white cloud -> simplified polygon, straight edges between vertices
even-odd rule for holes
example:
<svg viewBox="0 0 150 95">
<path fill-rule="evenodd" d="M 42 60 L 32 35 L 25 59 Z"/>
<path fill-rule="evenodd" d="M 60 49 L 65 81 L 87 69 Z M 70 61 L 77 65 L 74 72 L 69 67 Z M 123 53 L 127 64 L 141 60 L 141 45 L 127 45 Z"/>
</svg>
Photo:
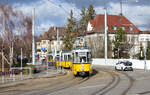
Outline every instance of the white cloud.
<svg viewBox="0 0 150 95">
<path fill-rule="evenodd" d="M 65 26 L 66 23 L 67 25 L 67 18 L 69 17 L 70 11 L 72 8 L 74 15 L 72 15 L 76 18 L 79 18 L 79 15 L 80 9 L 77 8 L 75 4 L 73 4 L 57 2 L 57 6 L 56 4 L 53 0 L 53 2 L 49 2 L 48 0 L 43 0 L 36 2 L 28 4 L 29 5 L 25 4 L 21 4 L 23 5 L 16 4 L 15 6 L 17 10 L 21 10 L 22 11 L 26 14 L 30 16 L 32 15 L 32 9 L 35 8 L 35 12 L 36 18 L 35 17 L 36 23 L 38 26 L 38 28 L 44 28 L 48 29 L 48 27 L 53 26 Z"/>
<path fill-rule="evenodd" d="M 72 3 L 62 2 L 55 0 L 49 0 L 53 2 L 54 3 L 52 3 L 47 0 L 40 0 L 38 1 L 33 3 L 25 4 L 20 4 L 20 3 L 15 5 L 18 10 L 21 10 L 28 15 L 32 16 L 32 9 L 35 8 L 36 12 L 36 21 L 37 25 L 43 29 L 43 28 L 48 29 L 48 27 L 53 26 L 65 26 L 67 23 L 67 19 L 69 16 L 70 11 L 72 8 L 74 15 L 74 17 L 78 19 L 80 18 L 80 10 L 81 9 L 77 8 L 78 6 Z M 138 6 L 125 3 L 123 5 L 123 14 L 132 22 L 141 29 L 146 29 L 148 28 L 143 25 L 147 25 L 150 24 L 150 11 L 149 13 L 150 6 Z M 108 5 L 108 7 L 107 9 L 109 14 L 119 14 L 120 12 L 120 3 L 109 2 L 107 5 Z M 104 14 L 104 7 L 102 6 L 96 6 L 95 9 L 97 14 Z"/>
</svg>

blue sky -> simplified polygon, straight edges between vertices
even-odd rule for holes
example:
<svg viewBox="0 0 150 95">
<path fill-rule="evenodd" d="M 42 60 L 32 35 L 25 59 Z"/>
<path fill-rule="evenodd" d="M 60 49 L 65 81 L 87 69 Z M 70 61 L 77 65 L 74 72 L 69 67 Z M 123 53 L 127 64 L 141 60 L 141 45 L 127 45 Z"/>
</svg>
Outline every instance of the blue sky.
<svg viewBox="0 0 150 95">
<path fill-rule="evenodd" d="M 32 13 L 32 9 L 35 8 L 36 18 L 36 26 L 38 31 L 46 30 L 51 26 L 65 26 L 67 23 L 67 18 L 69 15 L 70 10 L 72 9 L 74 13 L 74 17 L 78 19 L 80 18 L 80 11 L 83 6 L 87 8 L 91 3 L 93 5 L 95 9 L 97 14 L 103 14 L 104 12 L 104 0 L 0 0 L 0 3 L 6 3 L 12 5 L 12 7 L 16 9 L 16 10 L 20 10 L 24 12 L 26 14 L 30 16 L 31 16 Z M 149 12 L 150 6 L 150 0 L 122 0 L 123 4 L 123 15 L 125 16 L 139 28 L 139 29 L 144 30 L 148 30 L 150 27 L 150 10 Z M 106 4 L 108 12 L 108 14 L 119 14 L 120 12 L 120 0 L 106 0 Z"/>
</svg>

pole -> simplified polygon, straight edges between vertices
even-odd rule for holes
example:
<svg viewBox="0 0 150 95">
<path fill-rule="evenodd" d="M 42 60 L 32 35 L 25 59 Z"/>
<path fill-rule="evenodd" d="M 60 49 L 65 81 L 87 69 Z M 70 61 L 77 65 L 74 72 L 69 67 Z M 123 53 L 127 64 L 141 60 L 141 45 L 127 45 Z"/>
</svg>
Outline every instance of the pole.
<svg viewBox="0 0 150 95">
<path fill-rule="evenodd" d="M 22 47 L 21 49 L 21 81 L 23 79 L 22 70 L 22 58 L 23 60 L 22 55 L 23 55 L 22 52 Z"/>
<path fill-rule="evenodd" d="M 11 66 L 13 63 L 13 41 L 11 42 L 10 51 L 10 69 L 11 71 Z"/>
<path fill-rule="evenodd" d="M 147 41 L 145 45 L 144 56 L 145 56 L 144 61 L 144 69 L 146 72 L 147 67 L 146 64 L 146 55 L 147 45 Z"/>
<path fill-rule="evenodd" d="M 2 52 L 1 50 L 2 54 L 2 72 L 4 72 L 4 56 L 3 47 L 3 43 L 2 46 Z M 4 83 L 4 75 L 2 75 L 2 83 Z"/>
<path fill-rule="evenodd" d="M 105 9 L 105 15 L 104 19 L 105 25 L 105 64 L 107 64 L 107 10 L 105 6 L 104 11 Z"/>
<path fill-rule="evenodd" d="M 3 52 L 4 48 L 4 40 L 2 35 L 1 34 L 2 40 L 2 52 L 1 50 L 2 54 L 2 72 L 4 72 L 4 50 Z M 5 17 L 3 12 L 3 34 L 5 31 Z M 2 83 L 4 83 L 4 79 L 5 79 L 4 75 L 2 75 Z"/>
<path fill-rule="evenodd" d="M 46 56 L 47 68 L 47 75 L 48 73 L 48 65 L 49 67 L 48 62 L 48 54 L 47 52 Z"/>
<path fill-rule="evenodd" d="M 122 16 L 123 15 L 122 10 L 122 0 L 120 0 L 120 15 Z"/>
<path fill-rule="evenodd" d="M 56 26 L 55 29 L 57 33 L 57 45 L 55 53 L 56 54 L 55 57 L 57 56 L 58 46 L 58 31 Z M 58 62 L 59 62 L 58 58 L 57 60 L 56 58 L 56 65 L 58 60 Z M 57 67 L 57 72 L 58 70 L 58 65 Z"/>
<path fill-rule="evenodd" d="M 59 69 L 61 69 L 60 56 L 61 58 L 60 49 L 59 42 L 60 44 L 59 39 L 59 31 L 56 27 L 57 33 L 57 51 L 59 51 L 59 60 L 58 58 L 59 64 Z"/>
<path fill-rule="evenodd" d="M 35 25 L 35 8 L 33 8 L 32 13 L 32 64 L 35 65 L 35 44 L 34 39 Z"/>
<path fill-rule="evenodd" d="M 62 51 L 59 51 L 59 66 L 62 73 L 61 62 L 61 55 Z"/>
<path fill-rule="evenodd" d="M 59 33 L 58 29 L 56 29 L 57 33 L 57 49 L 59 52 Z"/>
<path fill-rule="evenodd" d="M 12 61 L 11 66 L 13 63 L 13 49 L 14 43 L 12 43 L 12 58 L 11 63 Z"/>
</svg>

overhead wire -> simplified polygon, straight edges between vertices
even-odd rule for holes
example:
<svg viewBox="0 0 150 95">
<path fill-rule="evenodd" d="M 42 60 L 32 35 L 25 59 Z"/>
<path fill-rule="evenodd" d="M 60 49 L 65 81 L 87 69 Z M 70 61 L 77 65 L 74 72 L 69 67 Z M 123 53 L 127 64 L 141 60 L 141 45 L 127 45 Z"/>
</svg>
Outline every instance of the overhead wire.
<svg viewBox="0 0 150 95">
<path fill-rule="evenodd" d="M 48 0 L 49 2 L 58 7 L 63 9 L 67 14 L 69 14 L 64 7 L 61 7 L 63 6 L 59 4 L 59 5 L 49 0 Z"/>
</svg>

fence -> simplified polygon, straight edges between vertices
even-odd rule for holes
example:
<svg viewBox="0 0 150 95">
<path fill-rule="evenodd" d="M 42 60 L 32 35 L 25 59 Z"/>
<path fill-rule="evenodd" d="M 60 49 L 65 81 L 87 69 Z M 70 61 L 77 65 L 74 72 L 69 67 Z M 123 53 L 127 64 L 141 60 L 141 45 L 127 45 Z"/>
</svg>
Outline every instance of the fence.
<svg viewBox="0 0 150 95">
<path fill-rule="evenodd" d="M 132 59 L 107 59 L 107 64 L 105 64 L 105 59 L 98 58 L 94 58 L 92 64 L 95 65 L 100 65 L 111 66 L 115 66 L 116 63 L 120 60 L 120 61 L 123 60 L 127 60 L 131 62 L 132 62 L 133 66 L 133 68 L 140 69 L 145 69 L 145 66 L 147 70 L 150 70 L 150 60 L 145 60 L 147 61 L 142 60 Z"/>
<path fill-rule="evenodd" d="M 14 67 L 16 68 L 11 68 L 10 70 L 5 72 L 1 72 L 0 75 L 1 79 L 0 77 L 1 83 L 6 83 L 18 80 L 26 79 L 27 78 L 31 78 L 32 76 L 32 68 L 30 67 L 22 67 L 22 69 L 19 67 Z"/>
</svg>

